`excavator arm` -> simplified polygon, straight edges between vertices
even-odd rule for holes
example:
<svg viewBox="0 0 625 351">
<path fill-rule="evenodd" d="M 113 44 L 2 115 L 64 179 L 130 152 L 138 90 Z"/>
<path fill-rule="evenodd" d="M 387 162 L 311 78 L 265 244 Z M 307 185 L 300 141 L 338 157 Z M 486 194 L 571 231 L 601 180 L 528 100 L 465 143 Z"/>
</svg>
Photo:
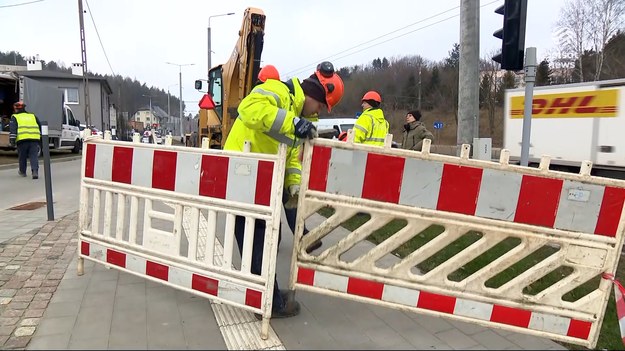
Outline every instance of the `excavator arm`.
<svg viewBox="0 0 625 351">
<path fill-rule="evenodd" d="M 256 83 L 259 71 L 264 40 L 265 16 L 262 10 L 250 7 L 245 10 L 238 40 L 229 60 L 225 63 L 212 68 L 209 72 L 208 93 L 216 106 L 212 109 L 200 109 L 198 123 L 199 142 L 204 136 L 208 138 L 210 147 L 221 149 L 237 116 L 237 109 L 241 101 L 251 90 Z M 196 80 L 196 89 L 198 84 Z"/>
</svg>

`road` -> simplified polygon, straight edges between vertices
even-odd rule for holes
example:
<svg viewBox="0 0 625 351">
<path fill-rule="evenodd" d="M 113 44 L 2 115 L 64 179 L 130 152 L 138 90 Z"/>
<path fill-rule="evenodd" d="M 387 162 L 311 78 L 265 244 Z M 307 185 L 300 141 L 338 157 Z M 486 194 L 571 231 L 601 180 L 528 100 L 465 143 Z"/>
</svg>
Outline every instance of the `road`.
<svg viewBox="0 0 625 351">
<path fill-rule="evenodd" d="M 30 178 L 30 165 L 28 165 L 27 178 L 18 176 L 17 171 L 17 167 L 4 169 L 0 169 L 0 210 L 4 210 L 14 206 L 34 201 L 46 201 L 45 184 L 45 174 L 42 160 L 40 163 L 39 180 L 34 180 Z M 51 163 L 51 167 L 53 198 L 55 204 L 61 203 L 74 202 L 78 210 L 80 182 L 80 176 L 81 160 L 78 159 L 70 161 L 59 161 Z"/>
<path fill-rule="evenodd" d="M 18 160 L 17 153 L 16 151 L 0 151 L 0 166 L 11 164 L 17 164 Z M 69 150 L 51 150 L 50 153 L 52 159 L 56 159 L 68 157 L 74 157 L 79 155 L 71 153 Z M 42 158 L 40 156 L 40 163 L 42 162 Z"/>
</svg>

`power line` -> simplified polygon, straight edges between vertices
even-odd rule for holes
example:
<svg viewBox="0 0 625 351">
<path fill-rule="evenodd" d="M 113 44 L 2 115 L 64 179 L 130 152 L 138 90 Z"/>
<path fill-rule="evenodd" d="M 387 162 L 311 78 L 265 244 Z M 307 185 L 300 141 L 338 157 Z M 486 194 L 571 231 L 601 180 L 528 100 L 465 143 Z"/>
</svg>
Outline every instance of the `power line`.
<svg viewBox="0 0 625 351">
<path fill-rule="evenodd" d="M 429 27 L 443 22 L 459 16 L 459 14 L 454 15 L 416 29 L 391 38 L 368 46 L 364 48 L 339 57 L 335 57 L 341 54 L 384 37 L 410 27 L 458 9 L 460 6 L 454 7 L 429 17 L 418 21 L 367 41 L 322 59 L 315 62 L 288 72 L 284 76 L 291 76 L 297 73 L 304 72 L 312 67 L 316 67 L 318 62 L 328 60 L 334 58 L 337 60 L 350 56 L 368 49 L 385 43 L 402 37 Z M 499 1 L 500 0 L 495 0 L 479 7 L 484 7 L 490 5 Z"/>
<path fill-rule="evenodd" d="M 113 74 L 114 77 L 115 73 L 111 65 L 105 49 L 98 31 L 96 24 L 92 15 L 92 11 L 90 9 L 89 4 L 87 0 L 85 0 L 89 13 L 91 19 L 93 24 L 102 49 L 106 60 L 110 69 Z"/>
<path fill-rule="evenodd" d="M 10 5 L 4 5 L 0 6 L 0 8 L 16 7 L 19 6 L 27 5 L 35 3 L 45 1 L 43 0 L 34 0 L 36 1 L 32 1 L 23 3 L 14 4 Z"/>
</svg>

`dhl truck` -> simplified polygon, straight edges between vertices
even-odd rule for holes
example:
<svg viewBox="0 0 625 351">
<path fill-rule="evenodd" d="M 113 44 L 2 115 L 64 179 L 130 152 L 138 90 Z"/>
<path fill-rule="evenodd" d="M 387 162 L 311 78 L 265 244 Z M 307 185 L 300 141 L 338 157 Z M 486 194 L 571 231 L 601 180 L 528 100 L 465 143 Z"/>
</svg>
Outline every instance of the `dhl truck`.
<svg viewBox="0 0 625 351">
<path fill-rule="evenodd" d="M 547 154 L 551 159 L 551 169 L 578 172 L 582 161 L 588 160 L 593 162 L 593 175 L 625 177 L 625 112 L 623 108 L 625 101 L 625 79 L 611 80 L 538 87 L 534 89 L 530 139 L 529 158 L 530 165 L 539 163 L 542 156 Z M 505 94 L 503 148 L 510 150 L 511 161 L 520 160 L 524 110 L 524 88 L 507 90 Z"/>
<path fill-rule="evenodd" d="M 260 66 L 264 40 L 265 16 L 261 9 L 249 7 L 245 10 L 238 40 L 228 61 L 209 70 L 209 78 L 207 92 L 212 98 L 215 105 L 213 109 L 201 108 L 199 112 L 198 125 L 198 147 L 203 137 L 208 138 L 210 148 L 221 149 L 234 122 L 238 115 L 237 108 L 241 101 L 251 90 L 256 83 Z M 198 90 L 202 89 L 202 80 L 195 80 L 195 86 Z"/>
</svg>

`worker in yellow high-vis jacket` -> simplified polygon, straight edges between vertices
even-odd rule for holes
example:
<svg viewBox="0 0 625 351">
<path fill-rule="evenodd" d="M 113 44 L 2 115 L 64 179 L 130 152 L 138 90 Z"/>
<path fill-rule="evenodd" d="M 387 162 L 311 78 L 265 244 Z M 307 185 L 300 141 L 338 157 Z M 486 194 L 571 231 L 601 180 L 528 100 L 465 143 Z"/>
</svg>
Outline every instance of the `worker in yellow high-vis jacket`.
<svg viewBox="0 0 625 351">
<path fill-rule="evenodd" d="M 250 143 L 250 151 L 258 153 L 277 154 L 281 143 L 288 145 L 284 191 L 287 195 L 282 202 L 296 203 L 301 181 L 301 162 L 299 158 L 303 141 L 317 136 L 316 129 L 311 120 L 316 120 L 323 110 L 329 111 L 342 99 L 344 88 L 343 81 L 334 70 L 333 64 L 326 61 L 318 65 L 316 71 L 302 82 L 295 78 L 282 82 L 274 76 L 266 78 L 264 82 L 256 86 L 240 103 L 238 109 L 239 116 L 233 125 L 224 146 L 225 150 L 243 151 L 246 140 Z M 272 318 L 279 318 L 295 316 L 300 312 L 299 302 L 282 295 L 275 279 L 272 307 Z M 261 274 L 265 231 L 265 220 L 255 220 L 251 267 L 251 273 Z M 240 252 L 243 252 L 245 217 L 237 216 L 235 222 L 235 234 Z"/>
<path fill-rule="evenodd" d="M 383 111 L 380 107 L 382 100 L 380 94 L 375 91 L 369 91 L 364 94 L 361 100 L 361 106 L 363 111 L 358 118 L 354 126 L 354 142 L 357 143 L 380 146 L 384 146 L 384 142 L 389 130 L 389 122 L 385 119 Z"/>
<path fill-rule="evenodd" d="M 13 104 L 13 108 L 14 112 L 11 118 L 9 126 L 9 140 L 11 145 L 17 146 L 19 162 L 18 173 L 21 177 L 26 177 L 27 159 L 30 159 L 31 170 L 33 179 L 38 179 L 38 168 L 39 170 L 38 158 L 41 136 L 41 124 L 36 116 L 32 113 L 27 112 L 25 109 L 26 106 L 21 100 Z"/>
</svg>

